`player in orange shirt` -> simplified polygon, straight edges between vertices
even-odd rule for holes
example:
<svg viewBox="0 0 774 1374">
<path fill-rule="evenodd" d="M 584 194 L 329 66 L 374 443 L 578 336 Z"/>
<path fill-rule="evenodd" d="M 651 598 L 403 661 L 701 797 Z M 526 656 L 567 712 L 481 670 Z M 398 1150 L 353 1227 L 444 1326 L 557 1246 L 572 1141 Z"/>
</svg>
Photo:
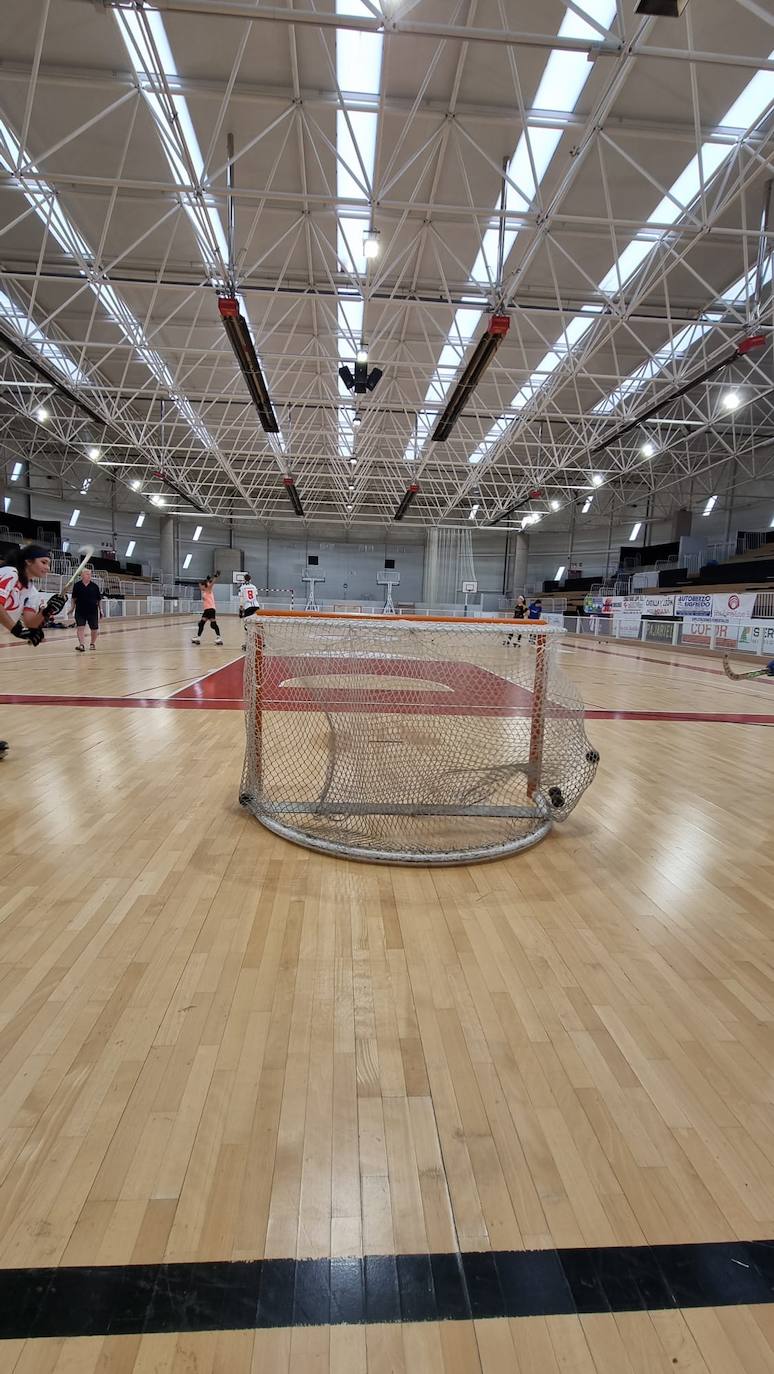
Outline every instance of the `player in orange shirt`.
<svg viewBox="0 0 774 1374">
<path fill-rule="evenodd" d="M 201 644 L 201 638 L 206 622 L 210 623 L 215 634 L 217 646 L 223 643 L 216 617 L 214 585 L 220 575 L 219 569 L 211 576 L 202 581 L 199 585 L 202 596 L 202 610 L 197 631 L 197 636 L 192 639 L 192 643 L 197 645 Z"/>
</svg>

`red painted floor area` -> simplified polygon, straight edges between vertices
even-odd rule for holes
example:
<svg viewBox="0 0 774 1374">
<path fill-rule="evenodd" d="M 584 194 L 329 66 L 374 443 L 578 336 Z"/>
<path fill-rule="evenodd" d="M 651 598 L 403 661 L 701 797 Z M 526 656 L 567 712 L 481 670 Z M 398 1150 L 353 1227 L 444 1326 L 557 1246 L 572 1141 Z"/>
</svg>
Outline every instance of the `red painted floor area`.
<svg viewBox="0 0 774 1374">
<path fill-rule="evenodd" d="M 349 712 L 376 711 L 382 714 L 462 714 L 474 710 L 477 716 L 525 715 L 531 708 L 532 692 L 477 665 L 451 661 L 433 662 L 405 659 L 374 659 L 367 662 L 355 657 L 266 657 L 263 662 L 262 700 L 264 709 L 285 711 L 344 710 Z M 173 700 L 220 701 L 241 696 L 243 664 L 241 660 L 226 666 L 174 694 Z M 346 681 L 367 673 L 395 681 L 396 689 L 352 688 Z M 341 686 L 329 684 L 313 690 L 292 681 L 316 677 L 341 678 Z M 399 679 L 415 679 L 428 684 L 427 689 L 408 690 L 401 701 Z"/>
<path fill-rule="evenodd" d="M 243 688 L 244 660 L 240 658 L 203 676 L 193 683 L 175 692 L 169 700 L 171 703 L 214 704 L 228 702 L 236 703 L 241 709 Z"/>
</svg>

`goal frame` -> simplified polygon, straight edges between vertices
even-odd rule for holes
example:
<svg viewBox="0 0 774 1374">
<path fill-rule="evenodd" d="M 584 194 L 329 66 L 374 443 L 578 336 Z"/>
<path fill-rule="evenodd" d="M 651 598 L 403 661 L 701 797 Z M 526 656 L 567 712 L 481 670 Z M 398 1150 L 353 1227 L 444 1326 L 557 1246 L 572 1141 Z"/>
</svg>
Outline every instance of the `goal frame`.
<svg viewBox="0 0 774 1374">
<path fill-rule="evenodd" d="M 406 614 L 388 615 L 363 612 L 338 614 L 330 612 L 299 610 L 262 609 L 249 621 L 249 634 L 254 635 L 253 662 L 255 689 L 254 726 L 251 745 L 255 751 L 255 776 L 260 787 L 262 776 L 264 737 L 264 711 L 263 694 L 266 648 L 262 620 L 278 619 L 301 621 L 365 621 L 387 623 L 392 627 L 404 622 L 431 626 L 457 624 L 468 628 L 483 625 L 505 629 L 511 622 L 505 617 L 478 617 L 473 621 L 466 617 Z M 552 819 L 547 815 L 531 834 L 499 846 L 441 853 L 395 854 L 375 849 L 348 848 L 344 845 L 318 837 L 313 841 L 274 816 L 260 815 L 258 819 L 264 827 L 286 839 L 312 849 L 343 857 L 372 862 L 417 865 L 452 865 L 504 857 L 541 841 L 551 829 Z M 545 620 L 529 621 L 529 633 L 535 637 L 535 665 L 531 688 L 533 707 L 530 717 L 529 751 L 526 772 L 528 800 L 533 802 L 540 787 L 548 668 L 547 635 L 563 632 Z M 368 814 L 394 814 L 386 808 L 371 808 Z M 249 649 L 245 661 L 245 679 L 247 683 Z M 467 814 L 450 808 L 446 814 Z M 239 801 L 247 805 L 247 798 L 243 793 Z M 527 813 L 532 817 L 538 813 L 535 809 Z"/>
</svg>

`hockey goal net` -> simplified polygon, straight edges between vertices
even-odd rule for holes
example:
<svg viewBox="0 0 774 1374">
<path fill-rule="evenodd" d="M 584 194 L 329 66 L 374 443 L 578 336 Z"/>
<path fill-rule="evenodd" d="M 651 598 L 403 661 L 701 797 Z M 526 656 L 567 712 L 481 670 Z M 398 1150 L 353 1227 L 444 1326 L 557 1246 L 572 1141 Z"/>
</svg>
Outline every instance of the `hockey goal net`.
<svg viewBox="0 0 774 1374">
<path fill-rule="evenodd" d="M 585 736 L 582 703 L 574 686 L 559 667 L 557 646 L 563 631 L 539 622 L 341 615 L 300 612 L 260 612 L 248 621 L 245 669 L 246 750 L 240 800 L 270 830 L 308 846 L 352 857 L 389 862 L 456 863 L 508 854 L 542 839 L 554 820 L 565 820 L 593 778 L 598 758 Z"/>
</svg>

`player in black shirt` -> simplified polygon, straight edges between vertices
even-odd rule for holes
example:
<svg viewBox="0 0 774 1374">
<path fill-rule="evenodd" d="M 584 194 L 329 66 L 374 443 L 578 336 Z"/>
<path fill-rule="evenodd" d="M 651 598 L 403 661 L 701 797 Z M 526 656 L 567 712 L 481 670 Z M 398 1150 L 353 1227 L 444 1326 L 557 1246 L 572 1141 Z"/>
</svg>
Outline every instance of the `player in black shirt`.
<svg viewBox="0 0 774 1374">
<path fill-rule="evenodd" d="M 92 579 L 92 572 L 85 567 L 79 581 L 74 584 L 71 594 L 74 606 L 78 640 L 75 647 L 77 652 L 85 652 L 85 627 L 89 626 L 91 637 L 90 650 L 95 651 L 99 628 L 102 594 L 98 586 Z"/>
</svg>

